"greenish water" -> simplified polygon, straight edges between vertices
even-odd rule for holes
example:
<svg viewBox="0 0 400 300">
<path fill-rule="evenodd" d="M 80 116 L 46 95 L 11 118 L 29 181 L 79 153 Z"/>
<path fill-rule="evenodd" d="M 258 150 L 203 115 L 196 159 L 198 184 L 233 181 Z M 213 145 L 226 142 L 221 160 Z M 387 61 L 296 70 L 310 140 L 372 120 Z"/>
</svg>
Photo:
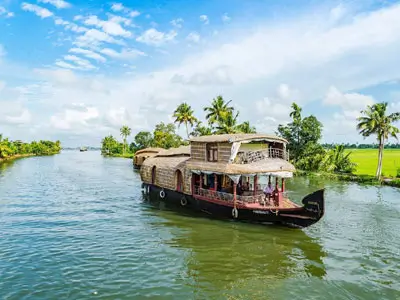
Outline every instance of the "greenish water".
<svg viewBox="0 0 400 300">
<path fill-rule="evenodd" d="M 139 174 L 132 169 L 131 160 L 119 158 L 102 158 L 98 152 L 66 151 L 58 156 L 26 158 L 0 165 L 0 299 L 374 299 L 400 299 L 400 189 L 388 187 L 373 187 L 341 182 L 296 178 L 286 184 L 291 198 L 298 201 L 306 194 L 321 187 L 326 187 L 326 215 L 321 222 L 304 230 L 290 229 L 213 220 L 191 215 L 183 215 L 168 209 L 164 203 L 150 204 L 142 198 Z"/>
</svg>

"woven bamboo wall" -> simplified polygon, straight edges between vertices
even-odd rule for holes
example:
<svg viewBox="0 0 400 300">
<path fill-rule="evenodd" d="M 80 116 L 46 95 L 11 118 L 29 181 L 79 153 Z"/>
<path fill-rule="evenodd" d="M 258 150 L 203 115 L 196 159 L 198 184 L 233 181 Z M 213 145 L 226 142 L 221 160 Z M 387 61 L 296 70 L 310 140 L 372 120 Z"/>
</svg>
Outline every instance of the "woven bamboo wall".
<svg viewBox="0 0 400 300">
<path fill-rule="evenodd" d="M 231 154 L 231 150 L 232 144 L 228 143 L 218 143 L 218 162 L 228 163 Z"/>
<path fill-rule="evenodd" d="M 183 192 L 187 194 L 191 194 L 191 172 L 185 169 L 185 161 L 189 158 L 185 157 L 161 157 L 157 158 L 150 158 L 144 162 L 140 170 L 141 178 L 144 183 L 152 184 L 152 173 L 153 167 L 156 167 L 155 185 L 164 188 L 172 190 L 176 190 L 177 186 L 177 170 L 181 170 L 183 181 Z"/>
<path fill-rule="evenodd" d="M 191 158 L 195 160 L 200 160 L 205 161 L 206 159 L 206 144 L 204 143 L 191 142 Z"/>
</svg>

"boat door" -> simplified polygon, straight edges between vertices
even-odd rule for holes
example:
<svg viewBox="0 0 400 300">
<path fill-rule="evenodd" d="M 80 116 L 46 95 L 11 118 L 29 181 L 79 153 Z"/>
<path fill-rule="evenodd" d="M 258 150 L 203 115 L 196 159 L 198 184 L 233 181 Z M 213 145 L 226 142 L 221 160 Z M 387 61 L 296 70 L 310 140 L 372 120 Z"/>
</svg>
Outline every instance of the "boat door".
<svg viewBox="0 0 400 300">
<path fill-rule="evenodd" d="M 183 179 L 182 172 L 179 170 L 177 170 L 176 173 L 176 189 L 178 192 L 182 192 L 183 190 Z"/>
</svg>

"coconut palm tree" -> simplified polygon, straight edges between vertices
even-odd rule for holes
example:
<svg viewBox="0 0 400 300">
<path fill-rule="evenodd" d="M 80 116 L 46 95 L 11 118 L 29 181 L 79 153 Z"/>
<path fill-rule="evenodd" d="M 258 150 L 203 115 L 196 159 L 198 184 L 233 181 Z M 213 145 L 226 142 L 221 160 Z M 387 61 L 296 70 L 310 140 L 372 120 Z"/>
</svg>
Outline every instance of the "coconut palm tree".
<svg viewBox="0 0 400 300">
<path fill-rule="evenodd" d="M 197 119 L 194 115 L 193 116 L 194 112 L 191 107 L 191 106 L 186 103 L 181 103 L 174 112 L 173 116 L 175 119 L 174 123 L 178 123 L 178 127 L 179 126 L 184 123 L 186 127 L 186 131 L 188 139 L 189 139 L 189 131 L 188 124 L 190 124 L 192 128 L 193 126 L 197 121 Z"/>
<path fill-rule="evenodd" d="M 238 111 L 234 117 L 233 112 L 229 112 L 226 116 L 220 118 L 218 122 L 218 124 L 216 128 L 216 134 L 232 134 L 237 133 L 240 131 L 237 125 L 237 120 L 239 113 Z"/>
<path fill-rule="evenodd" d="M 120 135 L 122 136 L 124 144 L 123 152 L 125 155 L 126 149 L 126 140 L 129 135 L 130 137 L 131 132 L 131 128 L 129 128 L 129 127 L 125 125 L 126 126 L 122 126 L 120 130 Z"/>
<path fill-rule="evenodd" d="M 372 135 L 376 135 L 378 141 L 379 149 L 378 160 L 378 164 L 376 172 L 376 177 L 380 179 L 382 171 L 382 165 L 384 145 L 387 140 L 389 136 L 393 137 L 397 139 L 397 133 L 399 133 L 399 128 L 395 127 L 393 123 L 400 120 L 400 112 L 393 113 L 389 115 L 386 114 L 387 107 L 387 103 L 384 102 L 366 106 L 368 107 L 365 110 L 361 111 L 362 116 L 357 119 L 359 123 L 357 124 L 357 128 L 363 137 L 367 137 Z"/>
<path fill-rule="evenodd" d="M 207 112 L 206 118 L 208 121 L 210 125 L 217 123 L 222 121 L 223 118 L 227 118 L 229 114 L 229 113 L 233 113 L 234 109 L 234 107 L 228 105 L 230 104 L 232 100 L 229 100 L 227 103 L 220 94 L 217 97 L 212 100 L 211 106 L 203 108 L 205 112 Z"/>
<path fill-rule="evenodd" d="M 245 121 L 247 122 L 243 122 L 242 124 L 238 125 L 238 130 L 243 133 L 256 133 L 256 128 L 252 126 L 251 127 L 249 121 Z"/>
</svg>

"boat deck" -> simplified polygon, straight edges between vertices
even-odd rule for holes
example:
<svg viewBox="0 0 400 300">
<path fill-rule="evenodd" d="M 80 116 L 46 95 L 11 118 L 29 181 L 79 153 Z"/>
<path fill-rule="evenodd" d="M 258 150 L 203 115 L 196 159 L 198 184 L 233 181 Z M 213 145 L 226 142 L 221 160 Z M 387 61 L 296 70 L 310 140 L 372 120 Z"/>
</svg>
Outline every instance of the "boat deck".
<svg viewBox="0 0 400 300">
<path fill-rule="evenodd" d="M 280 206 L 277 206 L 269 204 L 268 203 L 265 205 L 258 203 L 246 203 L 245 206 L 249 208 L 256 209 L 265 210 L 263 209 L 268 209 L 287 208 L 294 208 L 301 207 L 288 199 L 284 198 L 283 199 Z"/>
</svg>

